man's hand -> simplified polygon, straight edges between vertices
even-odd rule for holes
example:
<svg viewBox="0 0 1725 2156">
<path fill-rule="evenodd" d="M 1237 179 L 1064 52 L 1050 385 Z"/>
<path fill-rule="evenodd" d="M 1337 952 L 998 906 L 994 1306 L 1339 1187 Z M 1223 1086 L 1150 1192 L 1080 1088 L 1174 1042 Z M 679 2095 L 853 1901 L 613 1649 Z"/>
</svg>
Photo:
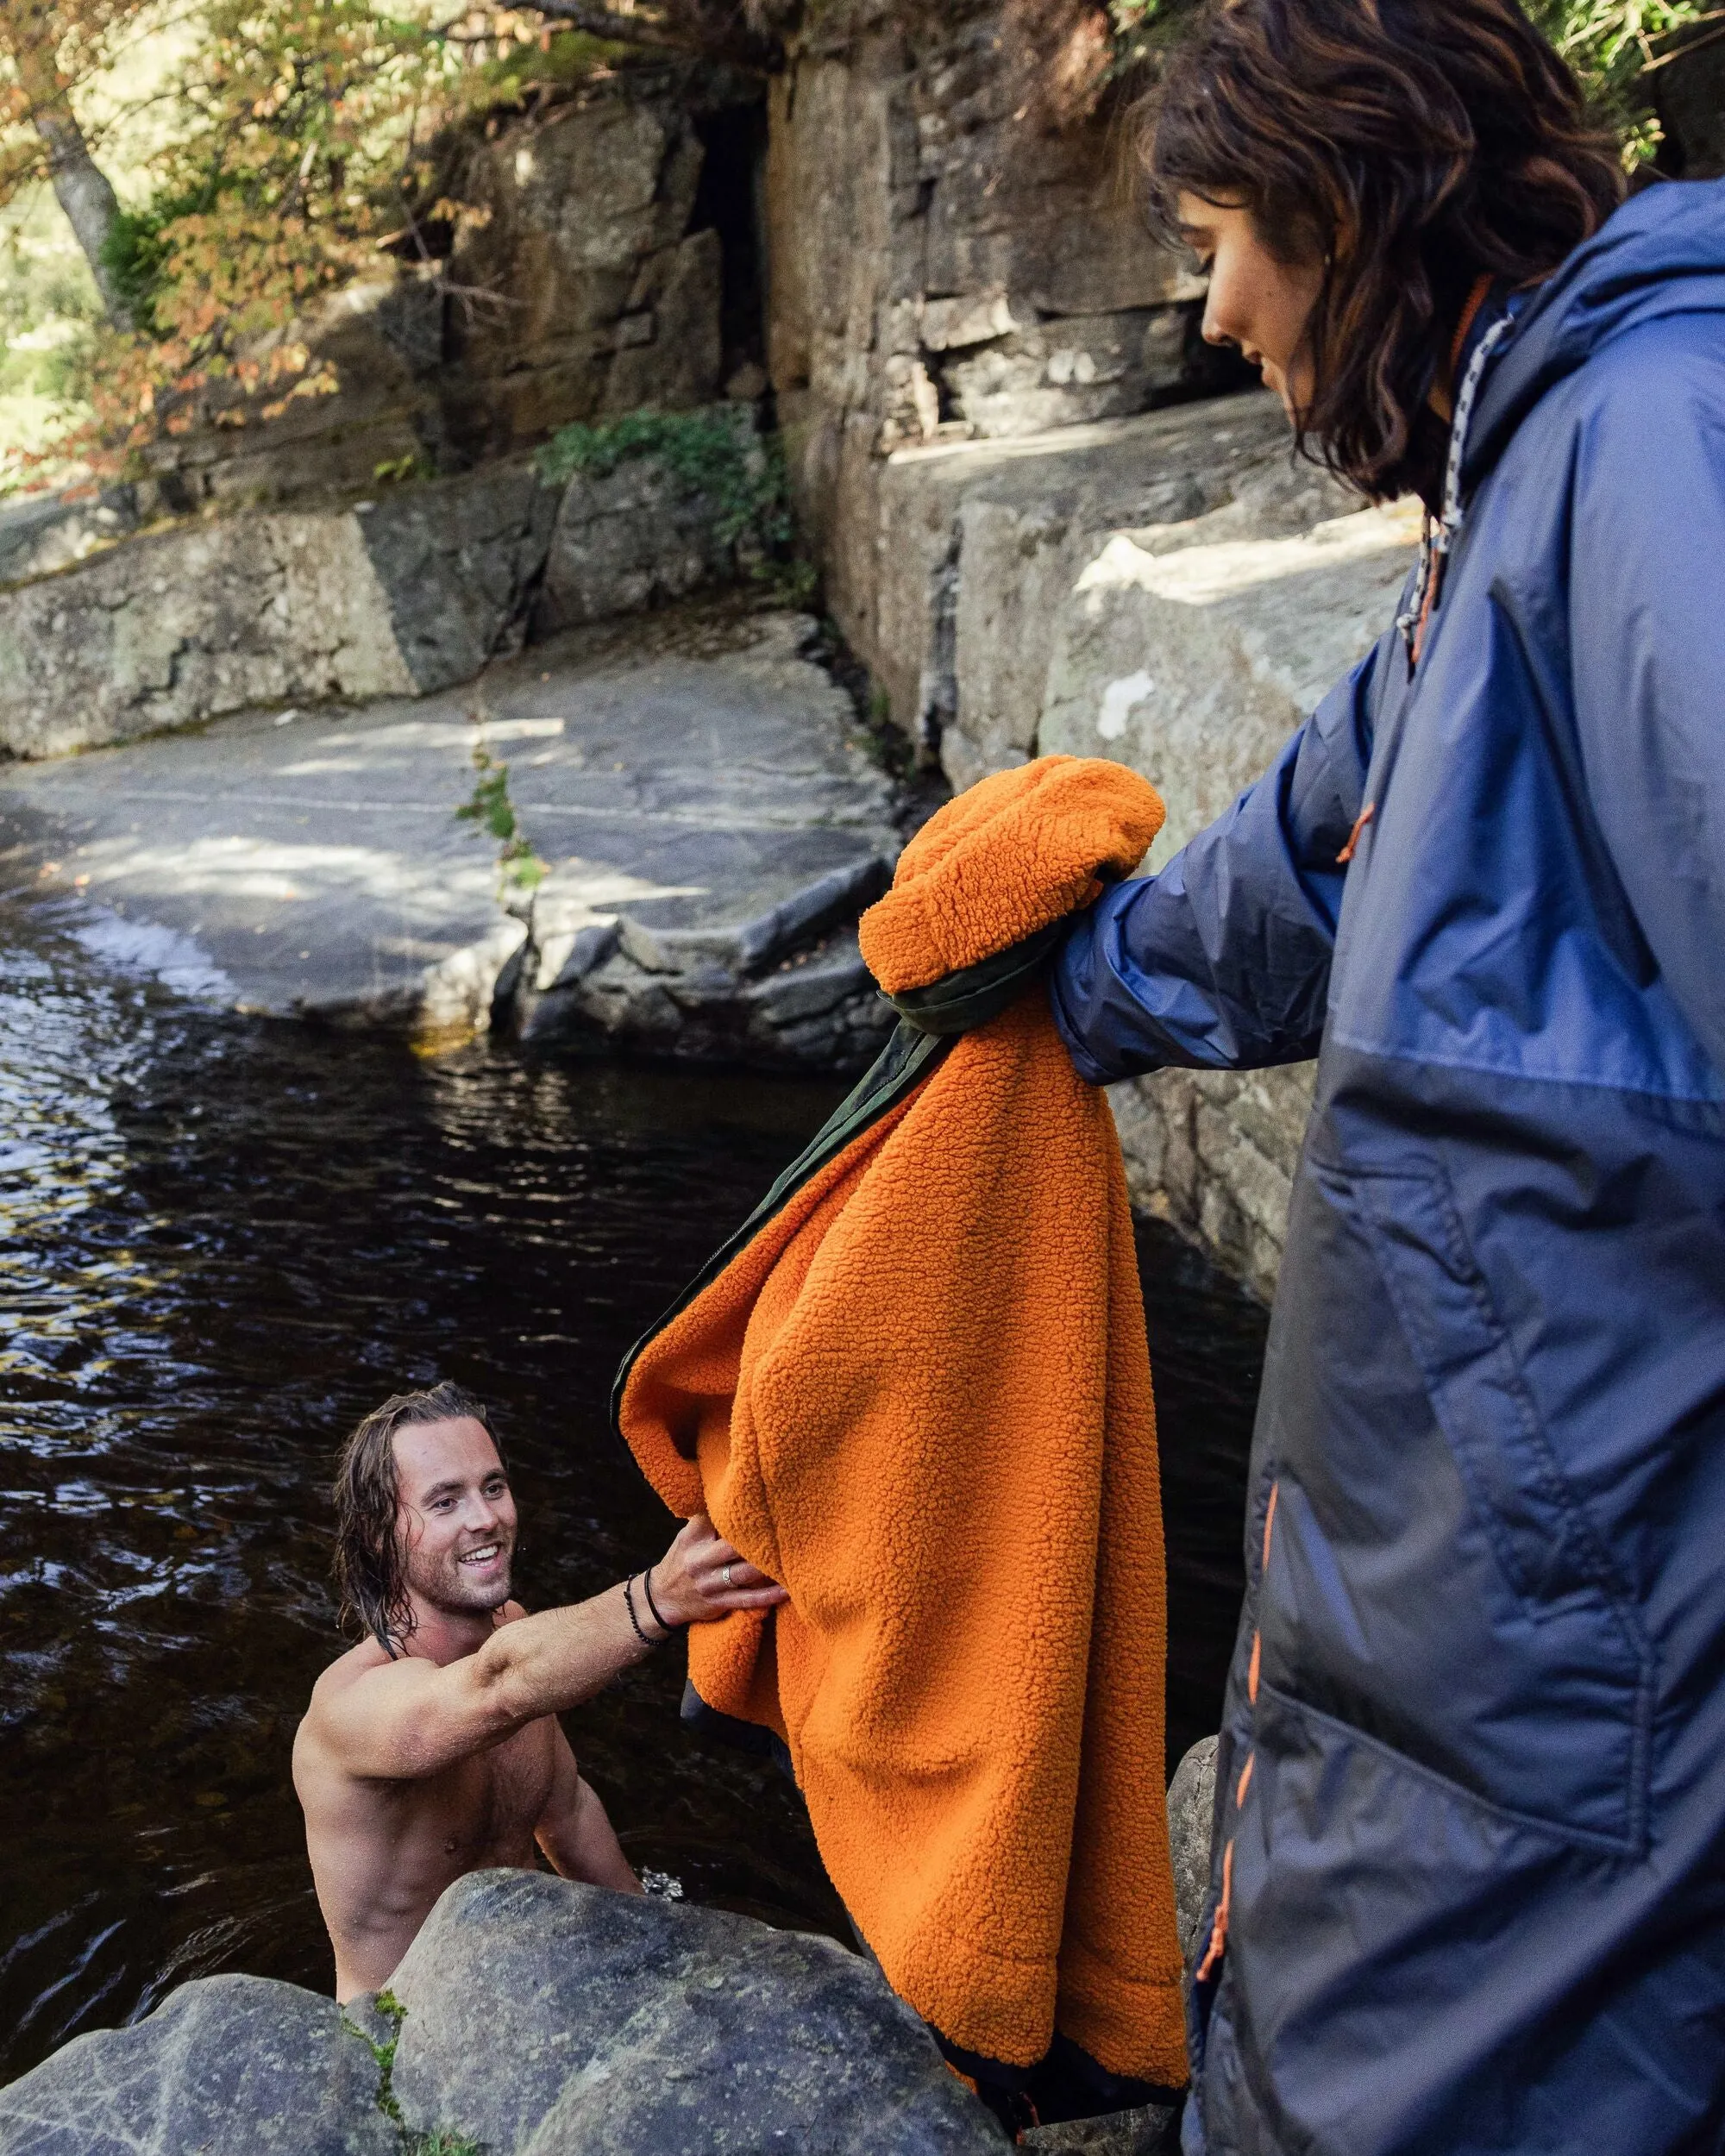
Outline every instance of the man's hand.
<svg viewBox="0 0 1725 2156">
<path fill-rule="evenodd" d="M 519 1617 L 499 1626 L 477 1651 L 445 1666 L 408 1654 L 342 1682 L 319 1681 L 305 1723 L 309 1740 L 323 1745 L 348 1772 L 371 1778 L 419 1779 L 508 1737 L 529 1720 L 571 1708 L 593 1695 L 646 1652 L 629 1618 L 624 1590 L 620 1584 L 582 1604 Z M 735 1610 L 768 1608 L 787 1599 L 785 1591 L 742 1558 L 703 1516 L 687 1522 L 651 1575 L 654 1601 L 673 1626 L 719 1618 Z M 651 1615 L 638 1580 L 633 1589 L 637 1622 L 650 1627 Z"/>
<path fill-rule="evenodd" d="M 663 1557 L 652 1567 L 649 1582 L 654 1603 L 669 1625 L 679 1626 L 715 1620 L 738 1610 L 768 1609 L 787 1600 L 787 1591 L 741 1557 L 732 1545 L 718 1535 L 709 1519 L 699 1514 L 687 1522 Z"/>
</svg>

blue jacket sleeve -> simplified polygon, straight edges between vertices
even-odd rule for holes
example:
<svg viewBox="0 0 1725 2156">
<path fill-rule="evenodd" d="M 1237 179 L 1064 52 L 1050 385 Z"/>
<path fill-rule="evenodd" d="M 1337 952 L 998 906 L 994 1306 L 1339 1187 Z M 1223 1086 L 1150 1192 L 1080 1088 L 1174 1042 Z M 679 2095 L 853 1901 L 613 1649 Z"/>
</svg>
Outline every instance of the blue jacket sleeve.
<svg viewBox="0 0 1725 2156">
<path fill-rule="evenodd" d="M 1118 884 L 1076 921 L 1057 957 L 1050 986 L 1053 1015 L 1081 1075 L 1096 1084 L 1170 1065 L 1239 1069 L 1299 1061 L 1317 1054 L 1346 870 L 1337 862 L 1361 807 L 1377 668 L 1396 661 L 1392 631 L 1296 731 L 1270 769 L 1155 876 Z"/>
<path fill-rule="evenodd" d="M 1695 313 L 1645 329 L 1628 341 L 1578 442 L 1571 539 L 1570 626 L 1576 719 L 1590 800 L 1641 933 L 1672 995 L 1722 1077 L 1725 1067 L 1725 340 L 1718 315 Z"/>
</svg>

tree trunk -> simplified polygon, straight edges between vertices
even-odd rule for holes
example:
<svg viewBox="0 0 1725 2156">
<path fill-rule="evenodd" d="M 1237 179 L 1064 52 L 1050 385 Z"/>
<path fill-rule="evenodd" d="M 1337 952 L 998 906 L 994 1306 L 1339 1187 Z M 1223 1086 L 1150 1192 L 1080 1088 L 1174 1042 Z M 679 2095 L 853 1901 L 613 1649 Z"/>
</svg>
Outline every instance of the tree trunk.
<svg viewBox="0 0 1725 2156">
<path fill-rule="evenodd" d="M 108 317 L 117 328 L 135 328 L 132 313 L 103 258 L 104 248 L 120 212 L 112 186 L 94 160 L 59 75 L 54 49 L 41 9 L 22 9 L 17 13 L 24 19 L 9 34 L 19 83 L 29 103 L 33 122 L 47 152 L 49 175 L 58 200 L 88 261 Z"/>
<path fill-rule="evenodd" d="M 64 108 L 60 112 L 37 112 L 34 123 L 49 153 L 50 175 L 57 198 L 88 261 L 107 314 L 116 327 L 130 329 L 136 324 L 102 252 L 120 211 L 113 187 L 93 160 L 75 118 Z"/>
</svg>

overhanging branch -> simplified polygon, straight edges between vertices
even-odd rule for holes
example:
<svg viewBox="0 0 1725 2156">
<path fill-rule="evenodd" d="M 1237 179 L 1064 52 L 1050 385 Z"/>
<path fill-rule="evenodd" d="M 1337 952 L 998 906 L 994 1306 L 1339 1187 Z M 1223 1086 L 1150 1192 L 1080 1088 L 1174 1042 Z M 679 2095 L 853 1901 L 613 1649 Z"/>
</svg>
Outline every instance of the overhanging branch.
<svg viewBox="0 0 1725 2156">
<path fill-rule="evenodd" d="M 527 0 L 535 13 L 605 41 L 652 49 L 670 51 L 768 72 L 782 63 L 782 50 L 775 40 L 754 34 L 732 16 L 720 24 L 693 10 L 686 15 L 622 13 L 601 4 L 599 0 Z"/>
</svg>

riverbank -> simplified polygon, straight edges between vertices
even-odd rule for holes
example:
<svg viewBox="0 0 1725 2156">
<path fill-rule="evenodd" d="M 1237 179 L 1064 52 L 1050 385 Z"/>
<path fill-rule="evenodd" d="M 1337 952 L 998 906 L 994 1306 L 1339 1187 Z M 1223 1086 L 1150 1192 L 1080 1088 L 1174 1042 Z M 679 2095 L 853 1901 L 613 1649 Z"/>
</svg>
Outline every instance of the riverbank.
<svg viewBox="0 0 1725 2156">
<path fill-rule="evenodd" d="M 848 697 L 812 655 L 818 627 L 809 617 L 719 601 L 560 636 L 460 689 L 346 706 L 264 709 L 124 745 L 0 768 L 0 872 L 13 893 L 54 893 L 72 901 L 80 940 L 205 1001 L 242 1011 L 388 1029 L 446 1042 L 488 1029 L 581 1045 L 828 1072 L 865 1063 L 888 1027 L 851 933 L 856 913 L 883 887 L 899 845 L 898 800 Z M 500 861 L 507 825 L 549 873 L 536 886 Z"/>
</svg>

